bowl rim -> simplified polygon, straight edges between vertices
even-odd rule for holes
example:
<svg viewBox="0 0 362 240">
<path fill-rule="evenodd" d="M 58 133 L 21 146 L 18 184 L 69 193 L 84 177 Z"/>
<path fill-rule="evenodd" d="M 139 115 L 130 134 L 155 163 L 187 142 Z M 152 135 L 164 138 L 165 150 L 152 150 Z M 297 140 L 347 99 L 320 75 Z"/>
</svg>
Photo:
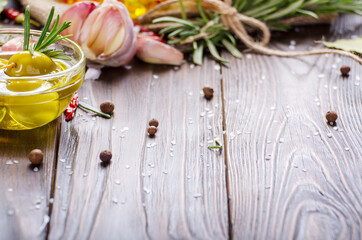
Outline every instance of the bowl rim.
<svg viewBox="0 0 362 240">
<path fill-rule="evenodd" d="M 69 39 L 65 39 L 61 40 L 64 41 L 72 45 L 80 54 L 80 60 L 74 65 L 69 68 L 66 69 L 66 70 L 55 73 L 37 76 L 17 77 L 6 76 L 6 80 L 14 80 L 18 81 L 25 80 L 23 81 L 29 80 L 50 79 L 60 77 L 68 74 L 72 72 L 74 72 L 81 67 L 81 65 L 85 64 L 85 55 L 83 51 L 79 45 L 73 41 Z M 51 91 L 33 92 L 28 93 L 24 92 L 14 93 L 5 93 L 7 94 L 0 93 L 0 96 L 16 96 L 44 94 L 58 91 L 64 89 L 73 85 L 74 84 L 70 84 L 59 88 L 53 89 Z M 23 34 L 23 29 L 19 28 L 1 28 L 0 30 L 0 34 L 13 33 L 19 34 Z M 30 33 L 35 35 L 40 36 L 41 32 L 42 31 L 36 30 L 31 30 L 31 32 Z M 74 82 L 77 83 L 78 81 Z"/>
</svg>

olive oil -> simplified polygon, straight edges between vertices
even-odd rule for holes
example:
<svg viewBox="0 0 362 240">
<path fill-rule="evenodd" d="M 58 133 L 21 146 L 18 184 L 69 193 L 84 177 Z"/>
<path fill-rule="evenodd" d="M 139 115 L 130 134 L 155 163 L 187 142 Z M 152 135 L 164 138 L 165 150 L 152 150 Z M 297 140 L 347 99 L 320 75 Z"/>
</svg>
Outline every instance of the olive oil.
<svg viewBox="0 0 362 240">
<path fill-rule="evenodd" d="M 84 78 L 84 67 L 71 76 L 65 75 L 51 79 L 37 79 L 35 78 L 31 80 L 16 80 L 16 78 L 9 80 L 3 69 L 0 73 L 0 129 L 16 130 L 29 129 L 39 127 L 48 123 L 56 118 L 64 111 L 71 100 L 75 91 L 77 91 L 83 82 Z M 64 71 L 70 67 L 70 64 L 65 61 L 56 60 L 54 61 L 60 71 Z M 6 60 L 0 60 L 0 64 Z"/>
</svg>

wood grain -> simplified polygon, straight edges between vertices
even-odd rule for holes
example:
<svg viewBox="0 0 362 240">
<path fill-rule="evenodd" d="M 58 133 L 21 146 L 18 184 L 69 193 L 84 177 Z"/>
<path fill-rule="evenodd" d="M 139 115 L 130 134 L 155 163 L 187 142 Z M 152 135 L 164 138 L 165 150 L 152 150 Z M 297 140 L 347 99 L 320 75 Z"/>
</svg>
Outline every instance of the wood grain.
<svg viewBox="0 0 362 240">
<path fill-rule="evenodd" d="M 45 239 L 46 235 L 47 225 L 49 221 L 49 208 L 51 192 L 51 185 L 57 148 L 57 120 L 43 127 L 37 129 L 24 131 L 8 131 L 0 130 L 0 197 L 0 225 L 1 239 Z M 44 153 L 44 161 L 42 165 L 38 166 L 31 165 L 27 157 L 28 153 L 35 148 L 41 149 Z"/>
<path fill-rule="evenodd" d="M 59 152 L 54 205 L 51 222 L 49 239 L 99 239 L 104 237 L 110 239 L 228 239 L 228 219 L 225 176 L 225 162 L 222 154 L 207 149 L 207 145 L 214 145 L 214 138 L 222 138 L 222 116 L 221 91 L 217 91 L 212 101 L 206 101 L 200 93 L 204 85 L 210 85 L 220 90 L 220 73 L 214 69 L 216 63 L 209 61 L 202 67 L 185 64 L 179 69 L 169 67 L 148 65 L 135 61 L 132 71 L 123 69 L 105 69 L 99 81 L 86 81 L 80 92 L 80 98 L 94 105 L 98 105 L 105 100 L 110 99 L 116 104 L 115 112 L 111 120 L 95 117 L 78 110 L 77 118 L 70 123 L 63 123 Z M 160 124 L 155 138 L 148 137 L 146 133 L 148 121 L 153 118 L 159 119 Z M 112 164 L 104 167 L 99 162 L 99 152 L 109 148 L 113 154 Z"/>
<path fill-rule="evenodd" d="M 232 230 L 232 238 L 239 239 L 361 239 L 362 213 L 362 170 L 361 105 L 362 101 L 360 80 L 362 71 L 361 66 L 347 58 L 333 55 L 296 58 L 280 58 L 249 54 L 241 60 L 236 60 L 227 55 L 231 62 L 230 67 L 222 69 L 226 122 L 228 172 Z M 299 51 L 315 44 L 313 41 L 321 38 L 323 33 L 327 33 L 327 39 L 346 38 L 362 33 L 361 16 L 345 16 L 338 19 L 328 34 L 328 28 L 302 28 L 274 40 L 274 47 L 288 50 L 289 41 L 295 40 Z M 335 127 L 326 124 L 325 113 L 330 110 L 338 111 L 339 118 Z M 342 78 L 339 71 L 340 65 L 350 65 L 352 70 L 349 78 Z"/>
</svg>

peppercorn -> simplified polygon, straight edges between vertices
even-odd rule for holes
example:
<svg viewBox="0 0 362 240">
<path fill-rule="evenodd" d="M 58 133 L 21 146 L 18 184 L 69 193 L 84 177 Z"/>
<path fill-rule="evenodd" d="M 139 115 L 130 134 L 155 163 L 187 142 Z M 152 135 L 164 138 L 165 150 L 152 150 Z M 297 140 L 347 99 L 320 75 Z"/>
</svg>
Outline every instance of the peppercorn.
<svg viewBox="0 0 362 240">
<path fill-rule="evenodd" d="M 157 128 L 159 124 L 158 120 L 154 119 L 153 119 L 149 121 L 149 126 L 153 126 Z"/>
<path fill-rule="evenodd" d="M 157 131 L 157 127 L 153 126 L 150 126 L 147 131 L 148 132 L 150 136 L 154 136 L 155 135 Z"/>
<path fill-rule="evenodd" d="M 326 118 L 328 122 L 333 122 L 333 123 L 337 120 L 338 116 L 336 112 L 334 111 L 328 111 L 326 114 Z"/>
<path fill-rule="evenodd" d="M 28 157 L 31 163 L 37 165 L 41 164 L 43 160 L 43 156 L 44 156 L 42 151 L 39 149 L 33 149 L 29 154 L 29 156 Z"/>
<path fill-rule="evenodd" d="M 204 96 L 207 100 L 211 100 L 213 98 L 214 90 L 213 88 L 209 87 L 205 87 L 203 88 Z"/>
<path fill-rule="evenodd" d="M 351 69 L 349 66 L 342 66 L 340 69 L 341 72 L 343 76 L 348 76 Z"/>
<path fill-rule="evenodd" d="M 112 158 L 112 154 L 111 151 L 107 150 L 105 150 L 100 153 L 100 157 L 101 161 L 105 163 L 109 163 L 110 162 Z"/>
<path fill-rule="evenodd" d="M 107 114 L 112 114 L 114 110 L 114 106 L 115 107 L 113 103 L 109 101 L 104 101 L 106 102 L 103 102 L 100 106 L 101 111 Z"/>
</svg>

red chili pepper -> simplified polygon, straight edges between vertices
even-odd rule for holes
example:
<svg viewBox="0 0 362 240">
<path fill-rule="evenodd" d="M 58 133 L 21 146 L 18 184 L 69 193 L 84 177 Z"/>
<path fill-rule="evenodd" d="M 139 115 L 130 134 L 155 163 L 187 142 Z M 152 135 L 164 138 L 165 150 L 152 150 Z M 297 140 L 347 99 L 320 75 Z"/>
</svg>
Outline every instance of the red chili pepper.
<svg viewBox="0 0 362 240">
<path fill-rule="evenodd" d="M 25 18 L 25 14 L 17 10 L 11 8 L 7 8 L 2 11 L 8 19 L 12 20 L 18 23 L 23 23 Z M 30 23 L 37 27 L 41 26 L 40 25 L 37 21 L 30 19 Z"/>
<path fill-rule="evenodd" d="M 66 121 L 69 121 L 73 119 L 75 114 L 75 112 L 78 106 L 78 94 L 79 93 L 75 92 L 74 96 L 71 102 L 67 108 L 65 112 L 66 116 Z"/>
</svg>

